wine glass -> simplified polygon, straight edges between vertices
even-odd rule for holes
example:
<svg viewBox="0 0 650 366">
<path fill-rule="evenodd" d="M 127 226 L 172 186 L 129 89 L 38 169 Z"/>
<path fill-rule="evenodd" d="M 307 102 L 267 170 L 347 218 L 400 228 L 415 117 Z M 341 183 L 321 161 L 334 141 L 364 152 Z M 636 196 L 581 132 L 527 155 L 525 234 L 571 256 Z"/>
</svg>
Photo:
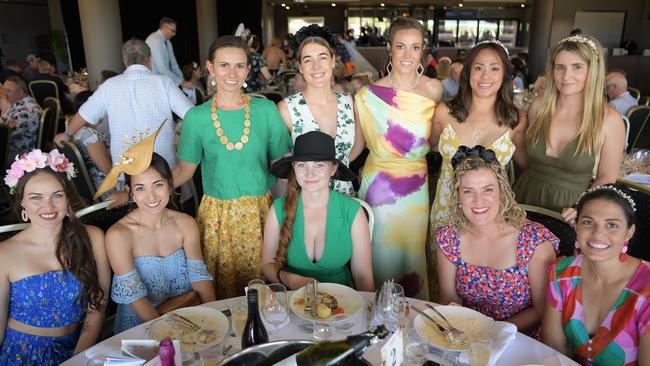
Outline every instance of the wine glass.
<svg viewBox="0 0 650 366">
<path fill-rule="evenodd" d="M 391 281 L 387 281 L 382 286 L 378 301 L 378 314 L 380 318 L 387 327 L 388 331 L 395 332 L 406 309 L 406 304 L 404 290 L 402 286 Z"/>
<path fill-rule="evenodd" d="M 278 325 L 282 324 L 288 318 L 289 314 L 288 300 L 285 286 L 278 283 L 274 283 L 267 286 L 267 295 L 262 310 L 263 315 L 267 322 L 273 326 L 273 333 L 277 332 L 278 328 Z"/>
</svg>

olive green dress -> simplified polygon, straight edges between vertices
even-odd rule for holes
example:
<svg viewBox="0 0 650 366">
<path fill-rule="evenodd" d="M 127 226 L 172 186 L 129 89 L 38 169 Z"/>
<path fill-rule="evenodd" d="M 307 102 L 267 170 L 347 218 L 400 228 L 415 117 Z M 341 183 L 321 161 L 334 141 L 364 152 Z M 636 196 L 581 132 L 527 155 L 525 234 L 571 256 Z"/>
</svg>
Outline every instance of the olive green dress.
<svg viewBox="0 0 650 366">
<path fill-rule="evenodd" d="M 575 154 L 578 142 L 577 136 L 562 150 L 557 158 L 546 156 L 546 138 L 540 138 L 537 144 L 527 143 L 529 159 L 528 169 L 518 178 L 513 188 L 518 203 L 527 204 L 547 208 L 559 212 L 564 208 L 573 207 L 579 197 L 589 186 L 591 181 L 595 163 L 595 155 Z"/>
</svg>

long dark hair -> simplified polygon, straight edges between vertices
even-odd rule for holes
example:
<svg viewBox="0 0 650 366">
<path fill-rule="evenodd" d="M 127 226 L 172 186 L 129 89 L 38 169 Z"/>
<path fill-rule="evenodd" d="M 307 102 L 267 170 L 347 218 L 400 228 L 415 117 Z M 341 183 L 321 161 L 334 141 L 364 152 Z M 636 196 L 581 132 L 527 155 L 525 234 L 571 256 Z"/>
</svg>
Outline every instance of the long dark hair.
<svg viewBox="0 0 650 366">
<path fill-rule="evenodd" d="M 472 103 L 472 92 L 470 84 L 470 74 L 473 63 L 479 52 L 485 49 L 493 49 L 498 54 L 503 66 L 503 77 L 502 84 L 497 94 L 497 98 L 494 106 L 497 123 L 500 126 L 506 125 L 509 129 L 513 129 L 519 124 L 519 110 L 514 103 L 514 94 L 512 85 L 513 75 L 513 69 L 503 48 L 499 45 L 495 43 L 483 43 L 473 48 L 468 54 L 461 73 L 459 81 L 459 89 L 457 94 L 448 104 L 449 112 L 457 121 L 462 123 L 467 119 Z"/>
<path fill-rule="evenodd" d="M 57 259 L 63 270 L 71 272 L 81 284 L 83 289 L 78 299 L 85 302 L 93 309 L 101 311 L 104 292 L 99 284 L 97 266 L 93 253 L 92 244 L 85 227 L 76 217 L 70 206 L 70 200 L 77 196 L 73 183 L 66 178 L 65 173 L 54 172 L 48 165 L 44 169 L 37 169 L 22 176 L 17 183 L 14 210 L 18 213 L 23 209 L 21 205 L 24 195 L 24 190 L 27 183 L 32 177 L 41 174 L 49 174 L 57 179 L 63 188 L 68 204 L 68 213 L 63 219 L 61 231 L 58 235 L 55 254 Z"/>
<path fill-rule="evenodd" d="M 596 189 L 586 193 L 579 199 L 576 209 L 578 218 L 579 218 L 584 207 L 589 202 L 595 200 L 603 200 L 611 202 L 619 206 L 622 210 L 626 219 L 627 227 L 629 228 L 635 224 L 636 216 L 631 203 L 625 198 L 614 190 L 602 187 L 604 188 Z M 613 187 L 629 197 L 632 197 L 629 190 L 623 186 L 618 184 L 616 185 L 608 185 L 608 187 Z"/>
<path fill-rule="evenodd" d="M 165 208 L 177 210 L 177 207 L 175 203 L 175 193 L 174 189 L 172 173 L 170 168 L 166 160 L 160 155 L 154 152 L 149 167 L 157 171 L 167 182 L 169 186 L 170 190 L 170 198 Z M 125 184 L 130 187 L 132 192 L 131 181 L 131 176 L 125 173 Z M 134 208 L 132 204 L 132 209 Z"/>
</svg>

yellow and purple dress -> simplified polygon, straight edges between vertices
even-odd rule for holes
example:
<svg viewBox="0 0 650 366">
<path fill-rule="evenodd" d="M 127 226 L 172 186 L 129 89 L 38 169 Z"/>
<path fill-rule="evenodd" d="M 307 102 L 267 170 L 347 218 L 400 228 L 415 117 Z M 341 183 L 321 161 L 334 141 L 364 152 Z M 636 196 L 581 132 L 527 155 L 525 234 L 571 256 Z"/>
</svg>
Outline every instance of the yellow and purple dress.
<svg viewBox="0 0 650 366">
<path fill-rule="evenodd" d="M 377 289 L 384 281 L 391 278 L 404 287 L 406 297 L 428 298 L 428 290 L 425 248 L 428 224 L 428 187 L 426 154 L 430 151 L 429 140 L 431 132 L 431 121 L 435 106 L 435 101 L 414 93 L 376 85 L 370 85 L 361 89 L 356 95 L 356 105 L 359 115 L 359 121 L 370 153 L 364 167 L 359 196 L 372 206 L 375 219 L 372 247 L 373 275 Z"/>
</svg>

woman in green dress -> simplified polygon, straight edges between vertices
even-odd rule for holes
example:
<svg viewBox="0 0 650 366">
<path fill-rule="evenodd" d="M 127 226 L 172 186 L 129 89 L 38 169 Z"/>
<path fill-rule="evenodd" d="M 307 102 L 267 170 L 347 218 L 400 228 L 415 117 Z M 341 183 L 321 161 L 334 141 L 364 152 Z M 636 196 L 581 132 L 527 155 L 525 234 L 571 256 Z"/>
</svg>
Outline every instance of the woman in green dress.
<svg viewBox="0 0 650 366">
<path fill-rule="evenodd" d="M 179 165 L 174 171 L 174 183 L 177 187 L 192 178 L 198 164 L 202 165 L 203 196 L 197 218 L 201 233 L 203 257 L 209 271 L 215 278 L 217 298 L 227 298 L 242 294 L 249 280 L 261 277 L 262 271 L 260 260 L 261 255 L 263 222 L 271 205 L 270 187 L 276 180 L 269 173 L 269 164 L 289 151 L 291 140 L 277 109 L 271 101 L 247 96 L 240 91 L 250 71 L 251 60 L 248 47 L 240 37 L 224 36 L 214 41 L 210 48 L 206 67 L 210 74 L 210 84 L 216 88 L 216 93 L 210 100 L 189 110 L 185 117 L 178 150 Z"/>
<path fill-rule="evenodd" d="M 266 219 L 262 259 L 264 275 L 268 281 L 284 283 L 288 289 L 299 289 L 312 279 L 322 282 L 333 282 L 353 287 L 360 291 L 374 291 L 371 256 L 370 235 L 367 219 L 358 201 L 332 190 L 329 183 L 333 179 L 348 181 L 356 178 L 348 167 L 336 158 L 333 138 L 324 132 L 312 131 L 297 137 L 292 156 L 284 158 L 272 165 L 271 172 L 278 178 L 288 178 L 287 196 L 276 200 Z"/>
<path fill-rule="evenodd" d="M 548 84 L 543 95 L 532 102 L 528 112 L 529 128 L 527 132 L 528 168 L 516 182 L 514 189 L 518 202 L 548 208 L 562 213 L 563 219 L 572 225 L 575 220 L 575 211 L 572 207 L 580 194 L 588 188 L 616 182 L 624 154 L 624 125 L 617 111 L 608 105 L 604 97 L 605 57 L 602 47 L 594 37 L 582 35 L 576 35 L 562 40 L 553 48 L 546 66 L 546 78 Z"/>
</svg>

